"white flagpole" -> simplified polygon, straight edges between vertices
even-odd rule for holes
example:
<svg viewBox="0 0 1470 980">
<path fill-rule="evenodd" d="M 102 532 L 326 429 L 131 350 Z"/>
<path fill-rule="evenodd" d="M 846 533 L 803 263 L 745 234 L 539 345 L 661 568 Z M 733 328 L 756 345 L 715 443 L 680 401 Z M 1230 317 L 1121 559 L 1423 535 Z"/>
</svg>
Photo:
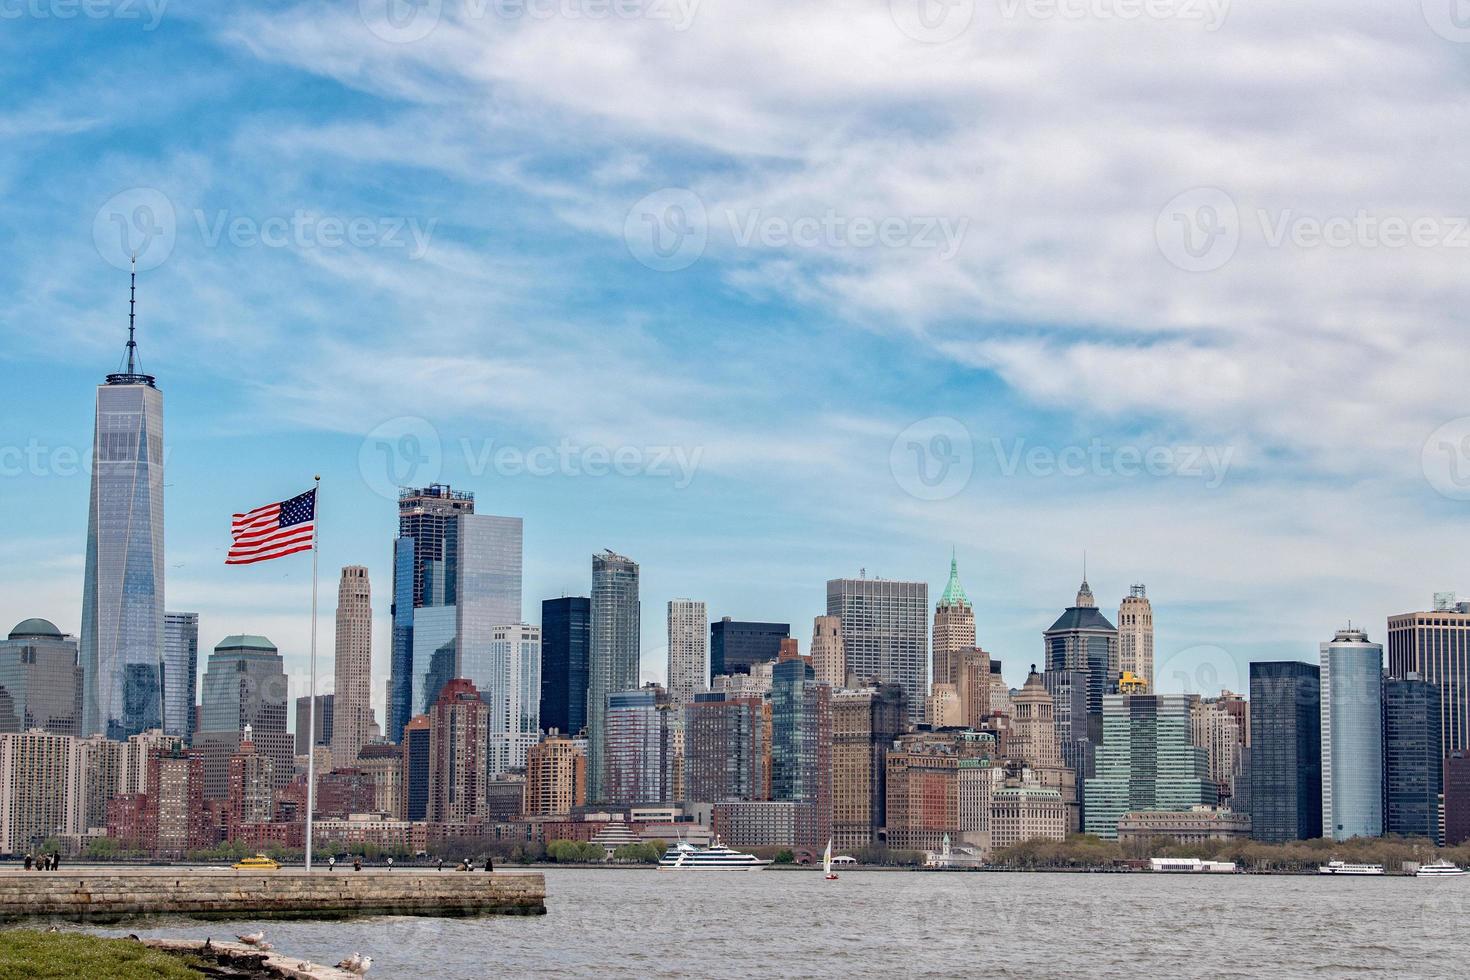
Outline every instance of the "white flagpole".
<svg viewBox="0 0 1470 980">
<path fill-rule="evenodd" d="M 314 800 L 314 765 L 316 742 L 315 716 L 316 712 L 316 657 L 317 635 L 318 579 L 318 529 L 320 521 L 319 503 L 321 475 L 316 475 L 313 503 L 313 538 L 312 545 L 313 567 L 311 625 L 308 742 L 308 789 L 305 831 L 305 869 L 309 874 L 312 864 Z"/>
</svg>

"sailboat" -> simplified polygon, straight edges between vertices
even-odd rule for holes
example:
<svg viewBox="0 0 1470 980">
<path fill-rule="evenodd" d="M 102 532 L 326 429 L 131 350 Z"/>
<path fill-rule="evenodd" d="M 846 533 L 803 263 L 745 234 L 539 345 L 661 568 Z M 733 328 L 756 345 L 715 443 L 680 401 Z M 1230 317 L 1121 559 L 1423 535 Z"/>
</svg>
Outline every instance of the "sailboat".
<svg viewBox="0 0 1470 980">
<path fill-rule="evenodd" d="M 832 840 L 829 838 L 824 853 L 823 860 L 823 864 L 826 880 L 838 880 L 838 876 L 833 870 Z"/>
</svg>

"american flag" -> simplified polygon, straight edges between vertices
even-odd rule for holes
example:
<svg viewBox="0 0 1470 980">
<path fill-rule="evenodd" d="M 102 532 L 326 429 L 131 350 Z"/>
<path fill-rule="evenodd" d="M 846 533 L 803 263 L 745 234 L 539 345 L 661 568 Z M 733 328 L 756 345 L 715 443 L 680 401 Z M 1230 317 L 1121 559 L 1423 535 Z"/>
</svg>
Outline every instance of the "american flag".
<svg viewBox="0 0 1470 980">
<path fill-rule="evenodd" d="M 247 512 L 234 514 L 232 521 L 232 543 L 224 563 L 231 565 L 255 563 L 309 550 L 313 547 L 316 490 L 314 489 L 287 500 L 262 506 Z"/>
</svg>

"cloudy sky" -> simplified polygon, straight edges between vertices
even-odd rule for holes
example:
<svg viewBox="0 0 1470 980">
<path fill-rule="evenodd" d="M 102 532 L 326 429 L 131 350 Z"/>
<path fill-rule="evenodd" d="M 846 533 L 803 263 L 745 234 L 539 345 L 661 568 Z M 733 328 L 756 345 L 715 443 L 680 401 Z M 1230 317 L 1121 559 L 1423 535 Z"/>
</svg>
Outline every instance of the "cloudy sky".
<svg viewBox="0 0 1470 980">
<path fill-rule="evenodd" d="M 478 510 L 526 519 L 525 617 L 537 623 L 540 598 L 588 591 L 591 553 L 608 546 L 642 563 L 645 675 L 664 676 L 664 602 L 704 598 L 713 616 L 789 621 L 805 643 L 830 576 L 866 574 L 943 584 L 954 547 L 982 640 L 1019 684 L 1048 624 L 1076 593 L 1085 550 L 1092 587 L 1110 615 L 1132 582 L 1146 583 L 1156 611 L 1161 689 L 1240 688 L 1250 658 L 1314 658 L 1315 645 L 1351 619 L 1381 641 L 1387 614 L 1426 607 L 1434 591 L 1469 588 L 1461 536 L 1470 488 L 1470 400 L 1464 395 L 1470 30 L 1450 0 L 1396 3 L 1131 0 L 371 0 L 200 6 L 152 0 L 0 4 L 0 185 L 3 553 L 0 620 L 41 615 L 78 630 L 94 385 L 119 363 L 126 329 L 127 251 L 140 252 L 140 351 L 166 397 L 168 606 L 200 611 L 204 647 L 235 631 L 267 633 L 304 672 L 311 568 L 304 557 L 242 570 L 222 566 L 230 512 L 293 494 L 322 473 L 323 611 L 329 624 L 338 565 L 369 565 L 379 621 L 375 690 L 382 701 L 394 485 L 439 480 L 476 492 Z"/>
</svg>

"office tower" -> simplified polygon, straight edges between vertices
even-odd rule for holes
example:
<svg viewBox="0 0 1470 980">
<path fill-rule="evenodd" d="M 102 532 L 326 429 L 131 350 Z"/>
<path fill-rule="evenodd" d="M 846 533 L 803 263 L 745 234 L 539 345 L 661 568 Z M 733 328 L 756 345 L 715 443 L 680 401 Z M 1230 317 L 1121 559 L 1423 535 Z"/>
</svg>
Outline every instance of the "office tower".
<svg viewBox="0 0 1470 980">
<path fill-rule="evenodd" d="M 639 567 L 633 560 L 605 550 L 592 558 L 593 584 L 591 607 L 587 711 L 588 753 L 588 799 L 592 802 L 603 802 L 605 767 L 605 738 L 604 721 L 608 697 L 615 692 L 634 690 L 638 687 L 640 659 Z"/>
<path fill-rule="evenodd" d="M 1008 750 L 1009 757 L 1023 761 L 1030 768 L 1059 767 L 1062 763 L 1057 738 L 1053 698 L 1045 687 L 1033 664 L 1025 684 L 1012 699 L 1012 724 Z"/>
<path fill-rule="evenodd" d="M 1076 772 L 1079 786 L 1094 773 L 1096 742 L 1089 733 L 1087 709 L 1087 673 L 1079 671 L 1047 670 L 1042 674 L 1043 684 L 1053 698 L 1053 712 L 1062 764 Z"/>
<path fill-rule="evenodd" d="M 719 692 L 699 693 L 683 707 L 683 799 L 691 802 L 715 803 L 733 800 L 755 800 L 764 797 L 763 772 L 768 749 L 765 739 L 764 700 L 759 697 L 740 697 Z"/>
<path fill-rule="evenodd" d="M 1082 671 L 1086 676 L 1088 714 L 1092 717 L 1090 736 L 1096 741 L 1099 736 L 1104 695 L 1112 691 L 1120 672 L 1119 631 L 1097 610 L 1093 593 L 1084 577 L 1073 607 L 1067 608 L 1048 630 L 1044 631 L 1044 643 L 1047 671 Z"/>
<path fill-rule="evenodd" d="M 423 607 L 452 607 L 455 603 L 459 516 L 474 513 L 474 494 L 454 491 L 448 486 L 436 484 L 423 488 L 400 491 L 398 533 L 393 549 L 392 642 L 386 733 L 391 741 L 401 741 L 403 727 L 413 715 L 428 709 L 414 702 L 413 680 L 417 610 Z"/>
<path fill-rule="evenodd" d="M 1411 675 L 1406 678 L 1388 678 L 1383 681 L 1384 809 L 1384 833 L 1438 841 L 1441 835 L 1440 796 L 1443 790 L 1444 755 L 1442 750 L 1439 712 L 1441 700 L 1436 686 Z"/>
<path fill-rule="evenodd" d="M 188 742 L 192 740 L 197 693 L 198 663 L 198 612 L 166 612 L 164 617 L 163 698 L 163 728 L 166 734 L 176 735 Z"/>
<path fill-rule="evenodd" d="M 1119 611 L 1118 624 L 1119 672 L 1133 674 L 1145 683 L 1147 692 L 1154 691 L 1154 631 L 1151 605 L 1144 584 L 1131 585 L 1129 595 L 1122 600 Z"/>
<path fill-rule="evenodd" d="M 293 746 L 295 756 L 305 756 L 310 750 L 309 745 L 322 746 L 332 746 L 333 736 L 335 694 L 321 694 L 316 696 L 315 721 L 315 737 L 309 740 L 307 733 L 312 721 L 310 699 L 307 695 L 295 698 L 295 717 Z"/>
<path fill-rule="evenodd" d="M 431 750 L 431 723 L 428 715 L 418 715 L 411 719 L 404 729 L 401 745 L 402 753 L 402 818 L 411 821 L 421 821 L 429 819 L 429 797 Z"/>
<path fill-rule="evenodd" d="M 958 675 L 959 671 L 958 656 L 961 651 L 976 647 L 976 629 L 973 607 L 958 579 L 957 558 L 952 554 L 951 568 L 947 585 L 936 606 L 933 621 L 932 683 L 959 685 Z"/>
<path fill-rule="evenodd" d="M 836 690 L 847 686 L 846 660 L 840 618 L 833 616 L 814 616 L 813 638 L 809 649 L 817 680 L 830 686 Z"/>
<path fill-rule="evenodd" d="M 608 697 L 605 723 L 606 741 L 606 779 L 603 802 L 625 806 L 643 803 L 665 803 L 673 801 L 671 778 L 675 761 L 673 738 L 673 722 L 678 717 L 664 688 L 654 683 L 642 688 L 611 693 Z"/>
<path fill-rule="evenodd" d="M 465 823 L 483 818 L 485 814 L 487 771 L 485 749 L 487 742 L 488 708 L 473 683 L 466 679 L 458 678 L 449 682 L 441 691 L 429 718 L 428 821 L 444 823 Z"/>
<path fill-rule="evenodd" d="M 282 658 L 275 647 L 266 637 L 255 635 L 230 635 L 219 642 L 209 656 L 203 678 L 200 729 L 194 742 L 202 751 L 205 798 L 227 799 L 229 759 L 239 747 L 240 739 L 247 725 L 252 727 L 255 750 L 271 759 L 276 791 L 285 787 L 294 776 L 293 737 L 287 728 L 287 682 Z"/>
<path fill-rule="evenodd" d="M 822 847 L 831 835 L 832 803 L 832 714 L 831 687 L 818 682 L 811 664 L 798 657 L 788 657 L 775 664 L 770 698 L 771 720 L 771 799 L 806 805 L 798 814 L 797 846 Z"/>
<path fill-rule="evenodd" d="M 1112 695 L 1104 698 L 1103 740 L 1097 752 L 1095 776 L 1085 782 L 1085 832 L 1114 840 L 1118 834 L 1118 820 L 1126 813 L 1137 811 L 1183 811 L 1195 806 L 1214 806 L 1217 802 L 1216 786 L 1210 779 L 1205 753 L 1194 745 L 1192 737 L 1190 696 L 1181 694 L 1159 695 Z"/>
<path fill-rule="evenodd" d="M 75 638 L 64 635 L 48 620 L 32 618 L 20 622 L 0 645 L 0 732 L 24 732 L 36 729 L 59 735 L 80 735 L 83 721 L 83 672 L 78 663 L 78 645 Z"/>
<path fill-rule="evenodd" d="M 1316 665 L 1293 661 L 1250 663 L 1250 687 L 1251 763 L 1250 767 L 1252 838 L 1259 841 L 1276 842 L 1316 838 L 1322 834 L 1322 802 L 1320 670 Z"/>
<path fill-rule="evenodd" d="M 1192 737 L 1196 745 L 1205 751 L 1210 778 L 1216 783 L 1222 804 L 1236 805 L 1238 784 L 1245 774 L 1249 721 L 1248 702 L 1228 690 L 1218 697 L 1192 700 Z M 1248 798 L 1248 793 L 1238 794 Z"/>
<path fill-rule="evenodd" d="M 117 740 L 163 725 L 164 578 L 164 503 L 163 398 L 152 376 L 141 373 L 134 334 L 133 293 L 130 288 L 129 334 L 124 371 L 108 375 L 97 391 L 80 647 L 84 683 L 83 732 L 104 735 Z"/>
<path fill-rule="evenodd" d="M 457 675 L 459 668 L 457 645 L 458 625 L 458 607 L 454 605 L 421 607 L 413 611 L 414 622 L 411 643 L 410 709 L 414 714 L 430 712 L 442 687 Z"/>
<path fill-rule="evenodd" d="M 903 687 L 910 723 L 922 723 L 928 685 L 928 583 L 859 578 L 829 580 L 827 584 L 827 614 L 839 617 L 842 623 L 848 673 L 863 681 L 875 680 L 899 684 Z"/>
<path fill-rule="evenodd" d="M 667 613 L 668 667 L 668 690 L 671 703 L 679 707 L 692 700 L 695 694 L 708 690 L 708 621 L 705 602 L 684 599 L 669 600 Z"/>
<path fill-rule="evenodd" d="M 519 518 L 475 514 L 459 516 L 457 567 L 455 575 L 456 635 L 456 677 L 472 679 L 482 693 L 494 693 L 495 681 L 488 675 L 483 681 L 478 673 L 494 660 L 491 650 L 498 628 L 523 623 L 522 605 L 523 520 Z"/>
<path fill-rule="evenodd" d="M 1388 671 L 1391 676 L 1400 678 L 1415 674 L 1436 687 L 1440 696 L 1441 742 L 1446 756 L 1456 751 L 1470 750 L 1470 602 L 1453 602 L 1449 596 L 1436 597 L 1435 610 L 1391 616 L 1388 620 Z"/>
<path fill-rule="evenodd" d="M 251 727 L 247 724 L 238 748 L 229 760 L 228 773 L 229 784 L 227 810 L 227 823 L 230 839 L 236 839 L 242 824 L 257 824 L 269 822 L 274 815 L 274 762 L 268 757 L 255 751 Z"/>
<path fill-rule="evenodd" d="M 71 781 L 69 766 L 72 760 L 74 737 L 37 731 L 0 734 L 0 852 L 8 854 L 39 853 L 42 842 L 65 832 L 68 813 L 67 789 Z"/>
<path fill-rule="evenodd" d="M 781 641 L 790 637 L 790 624 L 738 621 L 724 616 L 721 620 L 710 624 L 710 676 L 749 674 L 758 666 L 775 660 L 779 654 Z"/>
<path fill-rule="evenodd" d="M 586 758 L 582 750 L 571 738 L 557 734 L 553 734 L 530 749 L 527 756 L 524 815 L 529 817 L 538 816 L 568 816 L 574 807 L 585 805 L 586 800 Z"/>
<path fill-rule="evenodd" d="M 845 851 L 873 846 L 877 830 L 885 826 L 886 758 L 888 749 L 907 726 L 907 715 L 902 688 L 896 684 L 837 690 L 832 693 L 832 833 L 834 847 Z"/>
<path fill-rule="evenodd" d="M 1470 751 L 1457 750 L 1448 754 L 1444 760 L 1443 773 L 1443 839 L 1443 845 L 1453 847 L 1470 840 Z"/>
<path fill-rule="evenodd" d="M 341 569 L 336 619 L 333 720 L 330 744 L 335 765 L 341 768 L 352 767 L 362 746 L 368 742 L 371 722 L 371 667 L 372 621 L 370 584 L 367 567 L 352 565 Z"/>
<path fill-rule="evenodd" d="M 584 730 L 586 723 L 590 629 L 590 599 L 586 597 L 562 597 L 542 601 L 542 657 L 540 717 L 543 730 L 555 730 L 573 737 Z"/>
<path fill-rule="evenodd" d="M 494 777 L 525 768 L 527 751 L 540 740 L 541 630 L 535 626 L 518 624 L 498 627 L 493 631 L 488 665 L 476 664 L 467 672 L 480 688 L 482 697 L 489 707 L 488 750 L 489 774 Z"/>
<path fill-rule="evenodd" d="M 960 708 L 961 724 L 977 731 L 992 711 L 991 703 L 993 690 L 992 677 L 990 670 L 992 661 L 989 654 L 977 647 L 955 652 L 952 660 Z"/>
<path fill-rule="evenodd" d="M 1337 631 L 1333 641 L 1320 645 L 1321 711 L 1321 765 L 1323 834 L 1339 841 L 1359 836 L 1381 836 L 1383 830 L 1382 645 L 1368 642 L 1365 632 L 1350 628 Z"/>
</svg>

